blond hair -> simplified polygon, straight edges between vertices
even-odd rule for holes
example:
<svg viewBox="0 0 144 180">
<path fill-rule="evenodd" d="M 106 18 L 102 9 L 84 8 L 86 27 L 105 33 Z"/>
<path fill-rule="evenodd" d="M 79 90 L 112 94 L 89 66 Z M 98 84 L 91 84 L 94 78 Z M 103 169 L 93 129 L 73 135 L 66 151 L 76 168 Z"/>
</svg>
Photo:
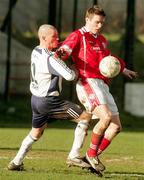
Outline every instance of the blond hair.
<svg viewBox="0 0 144 180">
<path fill-rule="evenodd" d="M 40 26 L 38 30 L 38 35 L 39 39 L 43 36 L 47 36 L 48 34 L 49 33 L 50 33 L 56 30 L 57 29 L 53 26 L 48 24 L 44 24 Z"/>
</svg>

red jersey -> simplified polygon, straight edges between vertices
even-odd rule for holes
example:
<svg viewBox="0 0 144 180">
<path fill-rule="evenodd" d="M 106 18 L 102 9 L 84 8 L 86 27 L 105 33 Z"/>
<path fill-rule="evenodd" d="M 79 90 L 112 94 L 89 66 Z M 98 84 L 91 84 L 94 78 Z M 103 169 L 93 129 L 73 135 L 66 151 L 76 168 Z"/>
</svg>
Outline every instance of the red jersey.
<svg viewBox="0 0 144 180">
<path fill-rule="evenodd" d="M 107 46 L 108 46 L 108 43 L 104 36 L 100 35 L 101 34 L 94 35 L 89 32 L 88 33 L 84 27 L 82 28 L 77 30 L 71 33 L 62 44 L 61 48 L 62 48 L 66 51 L 68 55 L 71 55 L 74 63 L 76 67 L 79 72 L 79 77 L 83 79 L 88 78 L 96 78 L 104 80 L 107 84 L 109 80 L 109 79 L 101 74 L 99 68 L 99 64 L 102 58 L 111 54 L 110 51 Z M 121 70 L 122 72 L 125 66 L 125 62 L 121 59 L 117 57 L 120 62 L 121 66 Z"/>
</svg>

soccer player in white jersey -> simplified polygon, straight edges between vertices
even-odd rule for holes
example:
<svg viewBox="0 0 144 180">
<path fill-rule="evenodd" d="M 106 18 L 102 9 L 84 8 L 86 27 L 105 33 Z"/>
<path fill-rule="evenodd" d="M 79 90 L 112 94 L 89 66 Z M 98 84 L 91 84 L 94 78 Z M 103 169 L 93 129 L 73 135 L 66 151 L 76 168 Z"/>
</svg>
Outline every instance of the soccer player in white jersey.
<svg viewBox="0 0 144 180">
<path fill-rule="evenodd" d="M 30 90 L 32 94 L 31 100 L 32 114 L 32 128 L 28 135 L 24 139 L 19 150 L 16 155 L 13 159 L 8 165 L 8 170 L 23 170 L 23 161 L 26 154 L 31 148 L 34 142 L 35 142 L 42 136 L 43 132 L 46 127 L 49 120 L 56 119 L 71 119 L 69 120 L 75 119 L 78 123 L 78 124 L 75 130 L 74 140 L 72 148 L 69 155 L 69 159 L 68 159 L 71 164 L 83 167 L 88 167 L 89 165 L 83 161 L 80 157 L 79 151 L 83 144 L 85 137 L 86 136 L 90 118 L 90 115 L 84 111 L 75 104 L 71 102 L 61 99 L 59 95 L 62 89 L 62 77 L 69 81 L 74 80 L 76 76 L 75 72 L 67 67 L 65 63 L 61 60 L 53 55 L 52 50 L 58 46 L 58 34 L 56 29 L 51 25 L 44 24 L 40 27 L 38 31 L 38 35 L 40 42 L 39 46 L 35 47 L 31 55 L 31 77 Z"/>
</svg>

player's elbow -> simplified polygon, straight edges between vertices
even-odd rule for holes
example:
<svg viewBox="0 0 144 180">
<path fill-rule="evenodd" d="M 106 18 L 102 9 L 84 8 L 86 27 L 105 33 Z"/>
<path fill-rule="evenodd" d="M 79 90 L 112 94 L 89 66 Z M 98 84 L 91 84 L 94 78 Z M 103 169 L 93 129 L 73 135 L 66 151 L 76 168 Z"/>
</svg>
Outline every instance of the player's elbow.
<svg viewBox="0 0 144 180">
<path fill-rule="evenodd" d="M 64 78 L 68 81 L 73 81 L 75 78 L 72 76 L 68 76 Z"/>
</svg>

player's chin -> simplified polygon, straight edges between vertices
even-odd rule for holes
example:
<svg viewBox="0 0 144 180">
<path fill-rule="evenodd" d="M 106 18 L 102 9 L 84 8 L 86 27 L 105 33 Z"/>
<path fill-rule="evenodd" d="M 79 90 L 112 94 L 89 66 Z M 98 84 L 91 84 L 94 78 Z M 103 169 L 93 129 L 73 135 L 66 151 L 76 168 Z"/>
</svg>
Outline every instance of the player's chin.
<svg viewBox="0 0 144 180">
<path fill-rule="evenodd" d="M 95 34 L 98 34 L 99 33 L 99 29 L 96 29 L 95 32 Z"/>
<path fill-rule="evenodd" d="M 96 34 L 99 32 L 99 29 L 93 29 L 93 32 L 91 33 Z"/>
</svg>

